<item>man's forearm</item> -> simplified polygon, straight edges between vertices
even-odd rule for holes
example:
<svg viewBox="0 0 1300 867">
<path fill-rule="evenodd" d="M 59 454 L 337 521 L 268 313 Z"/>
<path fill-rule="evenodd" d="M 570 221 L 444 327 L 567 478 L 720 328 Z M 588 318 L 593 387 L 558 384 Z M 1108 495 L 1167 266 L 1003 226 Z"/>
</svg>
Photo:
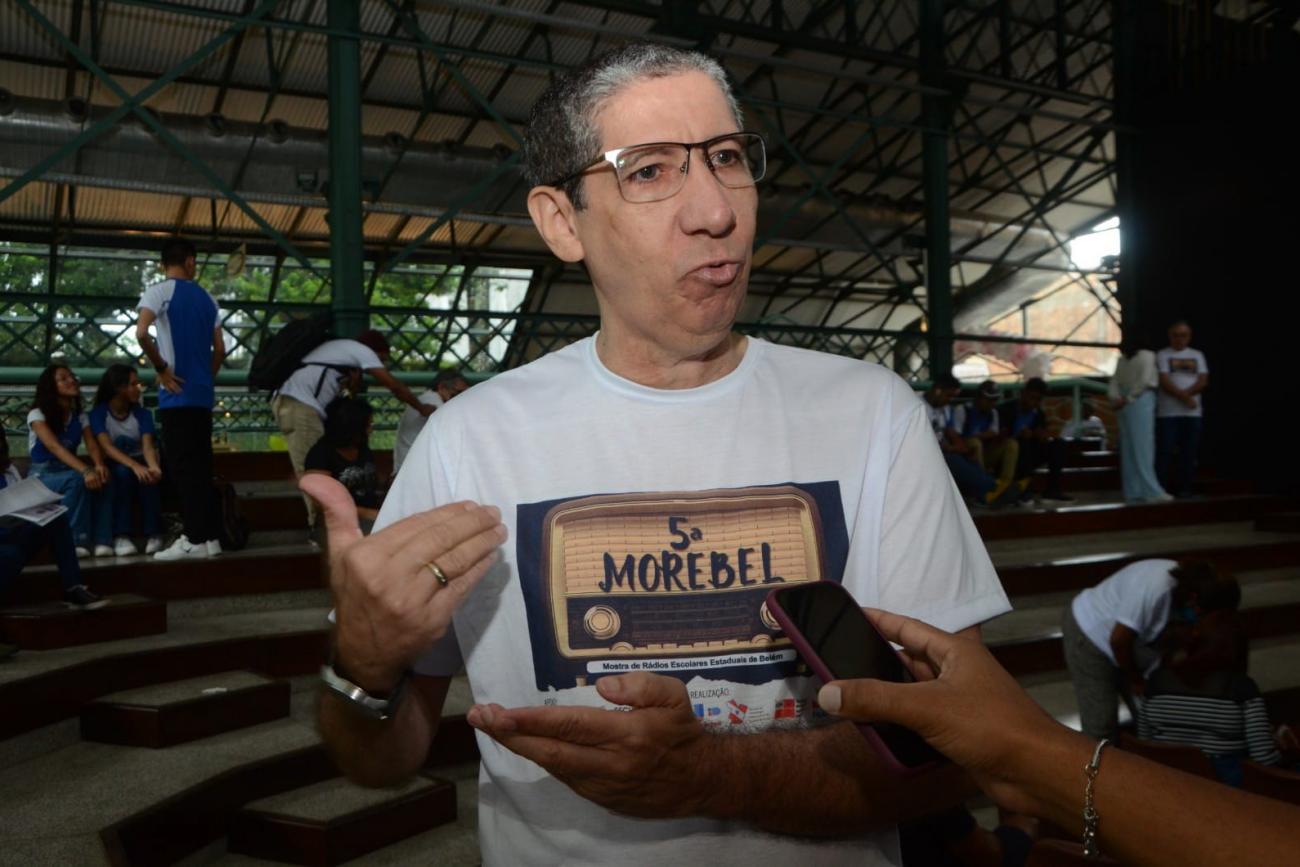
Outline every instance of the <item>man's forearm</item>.
<svg viewBox="0 0 1300 867">
<path fill-rule="evenodd" d="M 147 332 L 142 334 L 137 334 L 137 341 L 155 369 L 159 369 L 165 365 L 165 361 L 161 355 L 157 347 L 156 341 Z"/>
<path fill-rule="evenodd" d="M 951 807 L 977 792 L 975 785 L 965 773 L 952 764 L 902 780 L 892 773 L 851 723 L 839 723 L 810 730 L 769 731 L 755 734 L 714 734 L 699 771 L 700 813 L 717 818 L 743 821 L 774 833 L 824 837 L 852 835 L 893 826 L 900 821 Z"/>
<path fill-rule="evenodd" d="M 369 720 L 348 705 L 346 701 L 328 689 L 322 689 L 318 709 L 318 721 L 322 739 L 335 762 L 348 778 L 362 785 L 375 787 L 390 786 L 407 779 L 419 769 L 425 760 L 439 721 L 425 704 L 412 695 L 401 705 L 393 718 L 384 722 Z"/>
</svg>

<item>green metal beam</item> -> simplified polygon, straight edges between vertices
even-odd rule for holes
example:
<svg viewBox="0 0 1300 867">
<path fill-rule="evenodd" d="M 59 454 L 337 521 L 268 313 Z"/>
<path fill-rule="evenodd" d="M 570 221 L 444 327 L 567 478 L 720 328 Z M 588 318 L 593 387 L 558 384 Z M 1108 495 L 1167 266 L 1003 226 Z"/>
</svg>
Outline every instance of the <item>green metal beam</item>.
<svg viewBox="0 0 1300 867">
<path fill-rule="evenodd" d="M 926 258 L 924 268 L 929 327 L 927 334 L 930 373 L 932 377 L 951 372 L 953 363 L 953 306 L 950 267 L 951 243 L 949 216 L 948 163 L 948 130 L 952 117 L 952 107 L 947 97 L 924 95 L 922 99 L 923 126 L 927 128 L 922 134 Z M 941 85 L 945 74 L 944 49 L 944 0 L 920 0 L 920 46 L 922 82 L 936 86 Z"/>
<path fill-rule="evenodd" d="M 198 66 L 233 38 L 271 12 L 280 0 L 264 0 L 250 15 L 229 17 L 233 22 L 231 27 L 201 47 L 183 61 L 133 95 L 124 96 L 122 103 L 99 121 L 83 131 L 0 190 L 0 204 L 31 182 L 38 179 L 60 162 L 79 151 L 83 146 L 98 138 L 157 93 L 191 69 Z M 71 42 L 26 0 L 15 0 L 34 18 L 66 46 L 71 45 L 67 53 L 85 65 L 84 54 L 76 44 Z"/>
<path fill-rule="evenodd" d="M 266 234 L 278 243 L 305 268 L 318 274 L 314 266 L 291 242 L 272 226 L 216 173 L 209 165 L 199 158 L 149 112 L 132 100 L 134 98 L 77 45 L 73 43 L 50 21 L 35 8 L 29 0 L 15 0 L 36 22 L 129 107 L 131 111 L 165 143 L 208 180 L 211 185 L 227 199 L 233 202 Z M 280 0 L 264 0 L 263 6 L 276 4 Z"/>
<path fill-rule="evenodd" d="M 354 337 L 365 329 L 368 321 L 363 274 L 364 239 L 362 234 L 361 185 L 361 83 L 360 40 L 355 36 L 331 35 L 328 39 L 328 142 L 330 173 L 328 191 L 332 289 L 331 302 L 338 334 Z M 358 0 L 328 0 L 327 19 L 331 31 L 356 33 L 360 26 Z"/>
</svg>

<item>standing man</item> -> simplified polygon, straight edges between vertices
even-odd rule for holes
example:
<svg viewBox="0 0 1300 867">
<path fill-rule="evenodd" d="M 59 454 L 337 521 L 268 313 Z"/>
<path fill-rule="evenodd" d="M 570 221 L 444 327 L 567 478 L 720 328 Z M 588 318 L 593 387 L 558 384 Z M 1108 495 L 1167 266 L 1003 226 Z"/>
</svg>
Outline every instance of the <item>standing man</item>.
<svg viewBox="0 0 1300 867">
<path fill-rule="evenodd" d="M 196 282 L 196 248 L 187 239 L 173 238 L 164 243 L 161 262 L 166 279 L 147 288 L 140 301 L 136 338 L 157 372 L 162 445 L 169 474 L 179 493 L 184 532 L 171 546 L 153 555 L 160 560 L 215 556 L 222 553 L 213 487 L 212 414 L 216 374 L 226 356 L 217 301 Z M 149 334 L 150 325 L 156 325 L 157 341 Z"/>
<path fill-rule="evenodd" d="M 439 409 L 457 395 L 469 388 L 469 383 L 458 368 L 440 369 L 429 389 L 419 395 L 419 403 Z M 392 473 L 395 477 L 428 417 L 428 413 L 409 407 L 402 415 L 399 421 L 393 452 L 393 466 Z"/>
<path fill-rule="evenodd" d="M 397 380 L 386 368 L 391 354 L 389 344 L 381 332 L 371 328 L 354 339 L 343 338 L 328 340 L 308 352 L 295 372 L 289 376 L 272 397 L 271 407 L 278 426 L 284 435 L 295 476 L 302 478 L 307 453 L 323 437 L 326 408 L 343 390 L 356 397 L 363 388 L 363 374 L 369 374 L 422 417 L 433 412 L 433 407 L 420 402 L 406 385 Z M 314 529 L 316 522 L 316 505 L 312 498 L 304 496 L 309 528 Z"/>
<path fill-rule="evenodd" d="M 337 624 L 320 712 L 321 734 L 337 761 L 356 780 L 380 786 L 414 774 L 425 760 L 452 677 L 466 666 L 478 705 L 469 712 L 482 754 L 479 823 L 484 864 L 668 864 L 707 859 L 717 864 L 897 865 L 897 821 L 958 803 L 969 791 L 969 780 L 949 766 L 902 778 L 891 772 L 853 725 L 832 722 L 814 710 L 815 685 L 763 604 L 771 587 L 821 579 L 842 583 L 861 603 L 908 611 L 976 638 L 980 622 L 1009 609 L 991 562 L 940 456 L 922 404 L 903 380 L 881 366 L 750 338 L 733 330 L 748 284 L 765 152 L 761 137 L 746 130 L 723 69 L 705 54 L 631 43 L 557 79 L 534 107 L 523 146 L 530 215 L 553 254 L 588 268 L 600 311 L 600 332 L 477 386 L 435 414 L 414 445 L 369 537 L 360 538 L 345 490 L 321 475 L 301 482 L 326 508 Z"/>
<path fill-rule="evenodd" d="M 1156 363 L 1159 376 L 1159 390 L 1157 408 L 1157 467 L 1159 479 L 1165 490 L 1177 497 L 1187 497 L 1193 493 L 1202 423 L 1202 404 L 1200 395 L 1208 385 L 1208 367 L 1203 353 L 1189 346 L 1193 331 L 1185 320 L 1174 322 L 1168 332 L 1170 345 L 1157 353 Z"/>
</svg>

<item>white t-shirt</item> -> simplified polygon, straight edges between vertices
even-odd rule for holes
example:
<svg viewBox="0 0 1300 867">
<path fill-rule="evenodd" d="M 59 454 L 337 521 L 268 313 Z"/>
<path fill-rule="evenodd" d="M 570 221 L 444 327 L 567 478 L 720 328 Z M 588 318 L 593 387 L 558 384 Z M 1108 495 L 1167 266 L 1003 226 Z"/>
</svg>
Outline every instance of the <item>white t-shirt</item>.
<svg viewBox="0 0 1300 867">
<path fill-rule="evenodd" d="M 413 407 L 407 407 L 399 420 L 393 451 L 393 473 L 399 471 L 410 449 L 428 419 Z M 444 406 L 444 401 L 435 389 L 429 388 L 417 397 L 420 402 L 438 408 Z"/>
<path fill-rule="evenodd" d="M 977 624 L 1010 609 L 994 569 L 936 446 L 920 401 L 900 378 L 877 365 L 752 339 L 737 370 L 700 388 L 661 391 L 627 381 L 603 367 L 590 337 L 473 388 L 434 414 L 417 439 L 383 506 L 376 529 L 433 506 L 463 499 L 498 506 L 510 534 L 499 561 L 454 617 L 454 630 L 415 665 L 420 673 L 447 676 L 466 665 L 475 701 L 517 706 L 605 704 L 591 684 L 597 675 L 634 669 L 673 674 L 686 683 L 694 711 L 704 724 L 762 729 L 808 722 L 816 684 L 796 670 L 796 656 L 760 607 L 770 586 L 818 577 L 842 582 L 859 602 L 905 613 L 953 631 Z M 701 819 L 649 821 L 619 817 L 583 799 L 539 768 L 480 734 L 480 840 L 485 864 L 670 864 L 706 860 L 718 864 L 898 864 L 897 837 L 893 831 L 831 841 L 770 835 L 740 824 Z"/>
<path fill-rule="evenodd" d="M 1081 630 L 1112 662 L 1116 661 L 1110 643 L 1110 636 L 1116 624 L 1122 624 L 1136 632 L 1139 643 L 1150 644 L 1159 636 L 1167 623 L 1171 601 L 1171 592 L 1177 582 L 1168 572 L 1177 565 L 1177 561 L 1162 559 L 1137 561 L 1123 568 L 1097 585 L 1078 594 L 1072 602 L 1072 613 Z M 1148 674 L 1160 663 L 1157 655 L 1143 674 Z"/>
<path fill-rule="evenodd" d="M 931 404 L 922 395 L 921 402 L 925 408 L 927 421 L 938 443 L 946 441 L 945 430 L 951 428 L 960 432 L 964 424 L 965 416 L 964 407 L 950 404 L 938 407 Z"/>
<path fill-rule="evenodd" d="M 1112 399 L 1124 398 L 1128 400 L 1135 400 L 1148 390 L 1158 388 L 1159 383 L 1154 352 L 1145 349 L 1136 351 L 1131 358 L 1121 355 L 1117 362 L 1115 370 L 1110 382 L 1108 392 Z"/>
<path fill-rule="evenodd" d="M 304 366 L 295 371 L 278 390 L 279 396 L 290 397 L 312 407 L 324 419 L 325 408 L 339 394 L 341 382 L 345 377 L 344 372 L 321 365 L 334 365 L 368 370 L 383 367 L 383 363 L 375 352 L 364 344 L 352 339 L 334 339 L 323 343 L 306 354 L 303 358 Z"/>
<path fill-rule="evenodd" d="M 1195 384 L 1201 374 L 1208 374 L 1208 367 L 1203 353 L 1190 347 L 1179 352 L 1168 347 L 1157 352 L 1156 360 L 1158 371 L 1169 376 L 1175 386 L 1183 390 Z M 1189 408 L 1177 398 L 1161 390 L 1158 397 L 1157 417 L 1200 417 L 1202 413 L 1202 400 L 1199 394 L 1194 397 L 1195 407 Z"/>
</svg>

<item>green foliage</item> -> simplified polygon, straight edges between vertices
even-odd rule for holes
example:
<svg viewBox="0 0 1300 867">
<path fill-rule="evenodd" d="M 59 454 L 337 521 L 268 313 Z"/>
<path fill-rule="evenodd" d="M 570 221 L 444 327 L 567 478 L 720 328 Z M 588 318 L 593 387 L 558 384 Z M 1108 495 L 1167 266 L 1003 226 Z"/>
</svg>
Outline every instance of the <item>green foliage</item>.
<svg viewBox="0 0 1300 867">
<path fill-rule="evenodd" d="M 494 370 L 508 341 L 510 324 L 489 317 L 449 318 L 445 312 L 454 306 L 463 310 L 514 310 L 528 274 L 481 268 L 466 277 L 463 266 L 404 265 L 375 279 L 369 262 L 364 277 L 373 326 L 389 336 L 395 368 L 416 371 L 472 363 L 474 370 Z M 144 288 L 161 277 L 155 260 L 146 254 L 98 256 L 79 252 L 60 258 L 53 309 L 44 298 L 0 304 L 0 365 L 38 367 L 58 355 L 78 366 L 98 366 L 120 360 L 137 363 L 141 354 L 134 338 L 135 303 Z M 289 261 L 282 264 L 277 278 L 274 260 L 255 256 L 235 276 L 225 274 L 226 256 L 201 256 L 197 280 L 222 303 L 228 350 L 227 368 L 246 368 L 260 342 L 292 318 L 308 312 L 304 307 L 324 308 L 331 300 L 328 260 L 312 261 L 323 278 Z M 49 297 L 47 256 L 40 252 L 0 244 L 0 291 Z M 273 304 L 271 311 L 247 308 L 246 304 Z M 107 299 L 101 306 L 83 299 L 94 295 Z M 84 300 L 59 302 L 58 296 L 79 296 Z"/>
</svg>

